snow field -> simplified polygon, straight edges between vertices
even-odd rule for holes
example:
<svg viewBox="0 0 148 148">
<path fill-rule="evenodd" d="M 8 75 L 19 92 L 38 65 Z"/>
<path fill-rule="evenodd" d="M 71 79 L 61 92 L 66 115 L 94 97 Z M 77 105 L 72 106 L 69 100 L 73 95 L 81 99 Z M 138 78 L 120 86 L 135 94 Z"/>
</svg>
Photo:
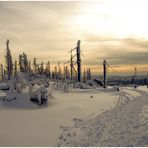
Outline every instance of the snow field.
<svg viewBox="0 0 148 148">
<path fill-rule="evenodd" d="M 56 99 L 54 102 L 45 107 L 37 105 L 31 102 L 26 101 L 26 98 L 28 98 L 25 93 L 20 95 L 19 99 L 8 102 L 0 101 L 0 116 L 1 120 L 0 129 L 0 146 L 56 146 L 59 139 L 62 131 L 62 127 L 66 127 L 74 124 L 72 122 L 77 122 L 92 118 L 103 112 L 108 109 L 109 109 L 115 105 L 118 99 L 118 95 L 115 91 L 111 91 L 105 92 L 97 90 L 92 90 L 86 91 L 88 90 L 74 89 L 76 91 L 70 90 L 66 94 L 64 91 L 58 90 L 53 89 L 53 94 Z"/>
<path fill-rule="evenodd" d="M 116 106 L 109 110 L 107 110 L 96 117 L 92 119 L 81 121 L 79 119 L 76 123 L 74 120 L 74 125 L 72 126 L 63 128 L 63 132 L 61 134 L 58 144 L 58 146 L 93 146 L 105 146 L 103 147 L 109 146 L 113 146 L 111 147 L 118 146 L 126 147 L 131 146 L 148 146 L 148 119 L 146 115 L 148 113 L 147 111 L 148 99 L 148 95 L 146 92 L 146 87 L 142 87 L 142 92 L 140 88 L 136 89 L 130 88 L 122 88 L 120 92 L 119 93 L 119 98 L 118 102 Z"/>
</svg>

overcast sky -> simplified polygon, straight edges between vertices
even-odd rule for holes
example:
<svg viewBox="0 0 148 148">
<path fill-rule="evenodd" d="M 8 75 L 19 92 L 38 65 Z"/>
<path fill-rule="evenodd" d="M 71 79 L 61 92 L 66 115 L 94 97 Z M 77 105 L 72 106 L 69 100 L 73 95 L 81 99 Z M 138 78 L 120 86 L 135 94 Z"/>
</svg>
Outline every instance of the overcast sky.
<svg viewBox="0 0 148 148">
<path fill-rule="evenodd" d="M 61 60 L 61 64 L 69 60 L 69 56 L 68 51 L 76 46 L 77 40 L 81 40 L 81 46 L 84 57 L 82 57 L 83 63 L 83 68 L 90 67 L 96 73 L 101 73 L 102 62 L 104 58 L 113 66 L 114 66 L 119 73 L 127 73 L 131 74 L 134 72 L 134 68 L 136 65 L 140 73 L 146 73 L 148 70 L 148 23 L 147 18 L 148 12 L 147 8 L 148 4 L 147 0 L 100 0 L 96 1 L 69 1 L 61 2 L 63 1 L 35 2 L 0 2 L 0 46 L 1 58 L 4 53 L 6 39 L 10 39 L 10 47 L 12 51 L 12 55 L 14 59 L 17 58 L 19 53 L 26 52 L 30 58 L 37 57 L 38 62 L 50 60 L 52 65 Z"/>
</svg>

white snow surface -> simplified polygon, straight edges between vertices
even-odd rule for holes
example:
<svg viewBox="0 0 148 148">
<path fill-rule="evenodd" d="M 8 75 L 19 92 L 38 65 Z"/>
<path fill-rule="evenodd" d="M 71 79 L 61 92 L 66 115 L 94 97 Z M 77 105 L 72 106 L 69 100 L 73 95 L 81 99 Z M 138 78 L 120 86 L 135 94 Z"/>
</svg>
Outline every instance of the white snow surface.
<svg viewBox="0 0 148 148">
<path fill-rule="evenodd" d="M 148 92 L 146 86 L 142 87 L 135 88 L 127 87 L 121 88 L 119 92 L 118 92 L 112 87 L 105 89 L 101 88 L 93 89 L 69 89 L 66 92 L 62 89 L 57 89 L 54 87 L 49 87 L 52 88 L 53 95 L 56 99 L 47 106 L 39 106 L 35 104 L 29 100 L 28 89 L 24 87 L 23 93 L 19 95 L 14 93 L 12 94 L 10 93 L 9 101 L 4 100 L 3 96 L 6 94 L 0 90 L 0 100 L 0 146 L 71 146 L 148 146 Z M 17 99 L 11 101 L 11 97 L 16 95 Z"/>
<path fill-rule="evenodd" d="M 58 146 L 88 146 L 94 147 L 102 146 L 104 147 L 109 146 L 113 147 L 117 146 L 124 147 L 143 146 L 147 147 L 148 145 L 148 97 L 147 88 L 145 87 L 137 88 L 123 88 L 119 93 L 119 100 L 115 107 L 114 107 L 110 110 L 108 110 L 101 114 L 96 117 L 86 120 L 76 120 L 74 121 L 74 125 L 69 127 L 63 127 L 63 128 L 59 141 Z"/>
<path fill-rule="evenodd" d="M 53 88 L 53 96 L 57 99 L 53 102 L 52 102 L 47 106 L 39 106 L 29 101 L 29 96 L 25 92 L 28 91 L 24 88 L 24 92 L 18 95 L 17 93 L 9 94 L 9 97 L 13 99 L 16 94 L 17 99 L 13 100 L 9 99 L 11 101 L 1 100 L 0 103 L 0 146 L 55 146 L 58 144 L 58 140 L 61 133 L 61 127 L 70 126 L 72 125 L 74 120 L 77 119 L 83 120 L 89 119 L 114 106 L 118 99 L 118 94 L 113 90 L 108 89 L 106 92 L 101 91 L 104 89 L 97 90 L 93 90 L 69 89 L 67 93 L 62 90 L 57 90 Z"/>
</svg>

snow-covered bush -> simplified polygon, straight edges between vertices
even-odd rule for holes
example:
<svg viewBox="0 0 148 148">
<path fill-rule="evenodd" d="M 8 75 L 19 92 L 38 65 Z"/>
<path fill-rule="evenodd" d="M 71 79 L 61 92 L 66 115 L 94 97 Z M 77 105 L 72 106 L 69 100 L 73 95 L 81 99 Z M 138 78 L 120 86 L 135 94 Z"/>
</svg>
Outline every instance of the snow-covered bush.
<svg viewBox="0 0 148 148">
<path fill-rule="evenodd" d="M 55 96 L 54 98 L 53 93 L 51 89 L 49 89 L 48 92 L 48 98 L 49 102 L 53 103 L 52 102 L 55 100 Z"/>
<path fill-rule="evenodd" d="M 50 84 L 49 81 L 46 81 L 46 85 L 45 83 L 44 87 L 48 88 Z"/>
<path fill-rule="evenodd" d="M 64 84 L 64 92 L 68 92 L 69 87 L 68 84 Z"/>
<path fill-rule="evenodd" d="M 120 91 L 120 87 L 116 85 L 114 85 L 114 89 L 117 91 Z"/>
<path fill-rule="evenodd" d="M 30 99 L 33 101 L 37 102 L 39 104 L 46 104 L 48 100 L 50 102 L 54 100 L 54 98 L 51 90 L 47 89 L 44 87 L 40 87 L 40 88 L 30 94 Z"/>
<path fill-rule="evenodd" d="M 22 93 L 22 87 L 20 83 L 16 83 L 15 88 L 16 92 L 21 93 Z"/>
</svg>

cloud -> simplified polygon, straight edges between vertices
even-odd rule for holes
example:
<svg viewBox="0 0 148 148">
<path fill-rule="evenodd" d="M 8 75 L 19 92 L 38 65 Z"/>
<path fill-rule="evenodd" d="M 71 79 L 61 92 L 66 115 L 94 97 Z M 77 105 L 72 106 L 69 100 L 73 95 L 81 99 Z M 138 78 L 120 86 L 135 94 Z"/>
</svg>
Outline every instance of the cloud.
<svg viewBox="0 0 148 148">
<path fill-rule="evenodd" d="M 14 52 L 14 57 L 18 57 L 18 53 L 16 53 L 16 49 L 19 49 L 21 53 L 23 50 L 34 56 L 40 52 L 40 60 L 43 60 L 42 56 L 46 55 L 47 56 L 53 55 L 54 51 L 57 56 L 57 59 L 61 54 L 61 50 L 63 50 L 63 56 L 65 53 L 65 49 L 69 50 L 72 44 L 75 39 L 72 35 L 67 32 L 66 20 L 70 15 L 71 14 L 76 12 L 77 4 L 78 6 L 77 2 L 0 2 L 0 21 L 1 19 L 0 28 L 0 40 L 2 48 L 5 49 L 5 42 L 7 38 L 10 39 L 10 44 L 12 51 L 13 54 Z M 59 55 L 56 54 L 59 53 Z"/>
<path fill-rule="evenodd" d="M 111 64 L 116 65 L 120 63 L 121 64 L 148 64 L 148 57 L 147 59 L 148 55 L 148 52 L 129 52 L 131 51 L 127 52 L 113 53 L 110 55 L 107 56 L 109 57 L 104 57 L 109 60 Z"/>
<path fill-rule="evenodd" d="M 148 40 L 145 38 L 139 38 L 134 36 L 118 37 L 113 34 L 104 34 L 95 30 L 97 28 L 90 27 L 87 33 L 88 25 L 97 26 L 98 30 L 105 29 L 103 25 L 110 27 L 106 20 L 111 19 L 105 14 L 103 7 L 101 11 L 98 11 L 102 8 L 100 5 L 107 3 L 107 1 L 101 0 L 102 1 L 94 3 L 92 2 L 88 2 L 68 1 L 62 2 L 58 1 L 42 2 L 0 2 L 0 48 L 4 50 L 5 46 L 6 39 L 10 39 L 10 47 L 12 51 L 13 58 L 17 58 L 19 53 L 26 52 L 30 58 L 37 57 L 39 62 L 44 61 L 50 60 L 52 63 L 56 64 L 58 60 L 63 63 L 69 60 L 69 56 L 68 51 L 76 46 L 76 42 L 80 39 L 82 41 L 81 45 L 84 57 L 82 57 L 82 61 L 84 65 L 97 66 L 102 64 L 103 59 L 107 59 L 110 63 L 116 66 L 120 65 L 131 64 L 147 64 L 148 62 L 147 58 L 148 54 L 147 50 L 148 48 Z M 83 18 L 86 14 L 93 17 L 94 15 L 93 21 L 88 24 L 80 26 L 76 26 L 77 22 L 74 22 L 73 18 L 77 18 L 79 15 Z M 99 20 L 97 23 L 102 25 L 101 27 L 96 25 L 95 19 Z M 100 8 L 100 9 L 95 9 L 95 11 L 90 11 L 94 9 L 91 8 Z M 83 20 L 80 20 L 80 24 L 83 24 Z M 87 22 L 87 18 L 85 21 Z M 71 26 L 71 24 L 75 24 Z"/>
<path fill-rule="evenodd" d="M 127 38 L 123 39 L 123 42 L 128 45 L 136 48 L 140 48 L 147 49 L 148 47 L 148 39 L 143 38 L 137 39 L 139 38 Z"/>
<path fill-rule="evenodd" d="M 95 65 L 99 63 L 103 64 L 102 63 L 97 61 L 103 61 L 103 59 L 107 59 L 111 64 L 115 65 L 134 64 L 148 64 L 148 52 L 147 50 L 148 46 L 148 42 L 146 39 L 132 38 L 122 38 L 124 39 L 115 38 L 108 36 L 102 36 L 104 37 L 98 36 L 86 36 L 87 40 L 84 41 L 87 43 L 88 43 L 89 49 L 86 54 L 88 57 L 86 58 L 84 63 L 86 64 Z"/>
</svg>

